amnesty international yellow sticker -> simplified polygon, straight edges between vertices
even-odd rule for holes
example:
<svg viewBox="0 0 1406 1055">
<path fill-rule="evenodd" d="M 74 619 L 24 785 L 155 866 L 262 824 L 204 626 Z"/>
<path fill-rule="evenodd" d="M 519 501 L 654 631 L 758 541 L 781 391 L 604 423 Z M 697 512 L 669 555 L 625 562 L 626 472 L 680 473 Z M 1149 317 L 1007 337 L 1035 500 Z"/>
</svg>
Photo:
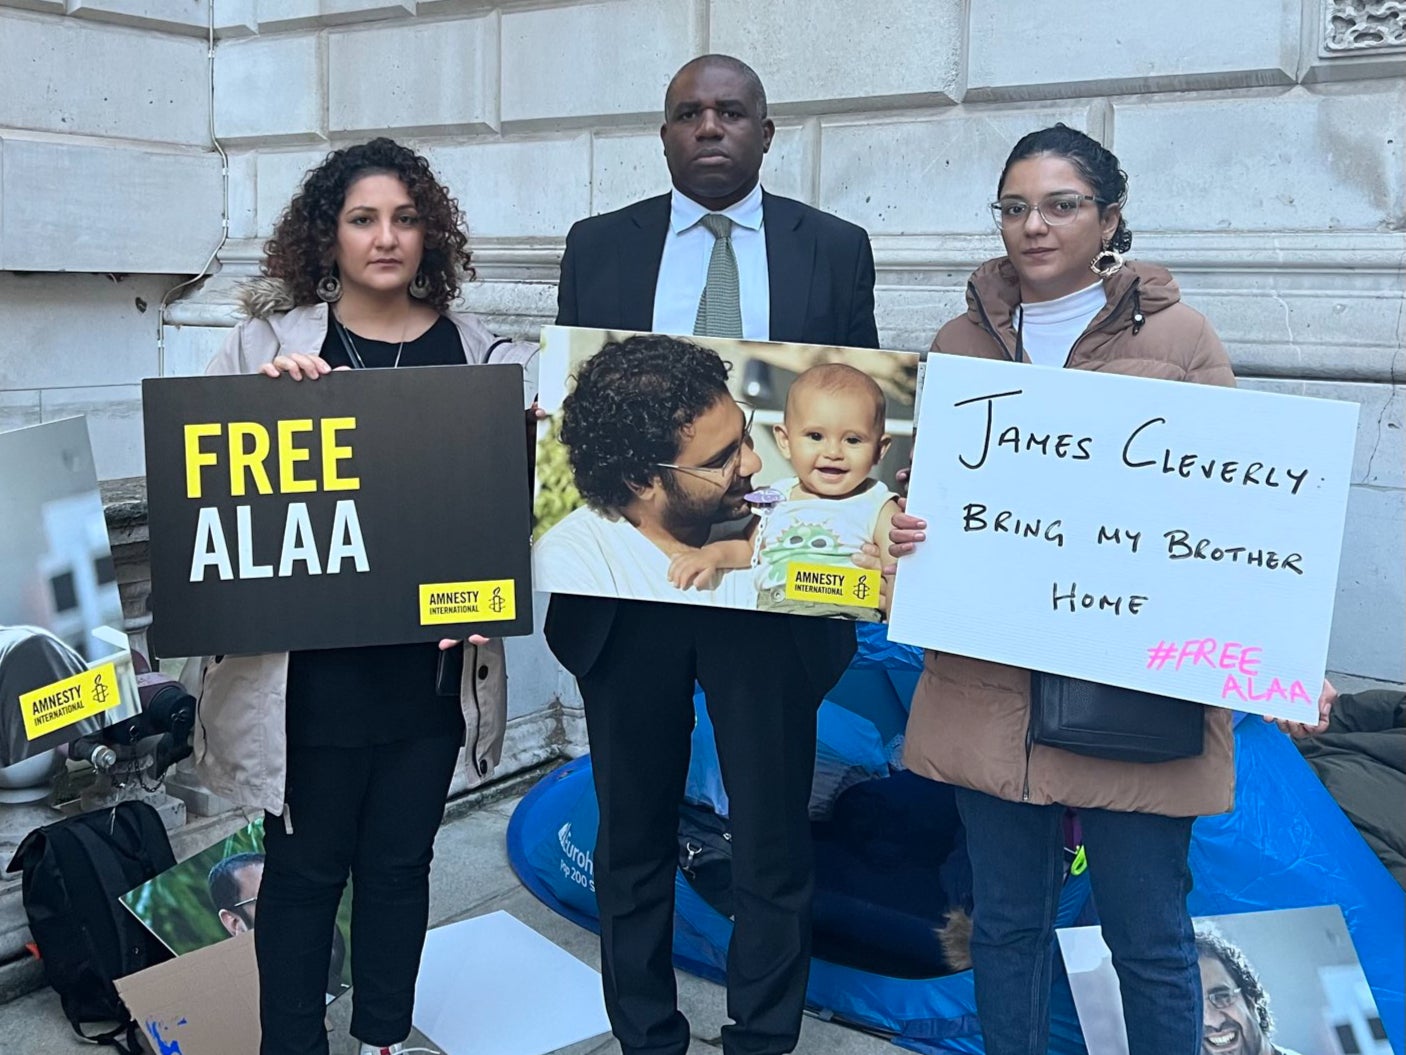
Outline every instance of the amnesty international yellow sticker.
<svg viewBox="0 0 1406 1055">
<path fill-rule="evenodd" d="M 819 602 L 867 608 L 878 608 L 880 604 L 880 574 L 877 570 L 793 562 L 787 564 L 785 588 L 785 597 L 791 600 Z"/>
<path fill-rule="evenodd" d="M 419 584 L 420 625 L 511 620 L 515 618 L 515 584 L 513 579 L 461 582 Z"/>
<path fill-rule="evenodd" d="M 21 695 L 19 701 L 27 737 L 31 741 L 41 736 L 117 706 L 120 701 L 115 666 L 109 663 Z"/>
</svg>

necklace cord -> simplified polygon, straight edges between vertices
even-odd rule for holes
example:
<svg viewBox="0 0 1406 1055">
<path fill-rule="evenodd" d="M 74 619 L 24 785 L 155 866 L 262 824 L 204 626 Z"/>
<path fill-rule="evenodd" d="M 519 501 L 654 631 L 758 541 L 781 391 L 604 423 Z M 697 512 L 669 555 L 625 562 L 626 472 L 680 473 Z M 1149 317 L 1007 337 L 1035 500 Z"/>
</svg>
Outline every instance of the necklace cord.
<svg viewBox="0 0 1406 1055">
<path fill-rule="evenodd" d="M 330 313 L 336 325 L 337 332 L 350 361 L 355 368 L 366 369 L 366 365 L 353 340 L 350 332 L 334 311 Z M 391 367 L 393 369 L 399 366 L 406 341 L 403 335 Z"/>
</svg>

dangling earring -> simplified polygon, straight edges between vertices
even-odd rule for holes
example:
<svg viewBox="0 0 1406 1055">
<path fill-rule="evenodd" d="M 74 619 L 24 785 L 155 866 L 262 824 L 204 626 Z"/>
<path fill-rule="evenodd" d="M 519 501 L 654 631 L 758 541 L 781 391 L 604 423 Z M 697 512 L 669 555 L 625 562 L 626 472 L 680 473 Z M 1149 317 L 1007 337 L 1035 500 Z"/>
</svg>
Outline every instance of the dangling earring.
<svg viewBox="0 0 1406 1055">
<path fill-rule="evenodd" d="M 408 290 L 409 294 L 414 298 L 423 300 L 429 295 L 430 289 L 430 283 L 426 275 L 421 271 L 419 271 L 409 285 Z"/>
<path fill-rule="evenodd" d="M 1089 267 L 1092 272 L 1102 278 L 1107 278 L 1118 272 L 1123 266 L 1124 260 L 1120 252 L 1106 244 L 1090 263 Z"/>
<path fill-rule="evenodd" d="M 316 294 L 323 301 L 330 304 L 339 301 L 342 295 L 342 287 L 338 274 L 334 271 L 321 278 L 316 287 Z"/>
</svg>

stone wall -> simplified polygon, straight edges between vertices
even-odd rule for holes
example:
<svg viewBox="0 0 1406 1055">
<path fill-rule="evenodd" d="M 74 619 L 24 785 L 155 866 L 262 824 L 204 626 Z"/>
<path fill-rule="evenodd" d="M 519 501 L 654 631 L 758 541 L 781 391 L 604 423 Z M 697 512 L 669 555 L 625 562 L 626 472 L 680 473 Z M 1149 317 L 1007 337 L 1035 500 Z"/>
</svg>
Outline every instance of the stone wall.
<svg viewBox="0 0 1406 1055">
<path fill-rule="evenodd" d="M 228 232 L 218 277 L 170 306 L 159 358 L 152 308 L 177 275 L 196 272 L 221 235 L 221 159 L 211 150 L 205 4 L 193 0 L 0 0 L 0 312 L 20 322 L 0 335 L 0 416 L 19 422 L 80 404 L 98 415 L 105 476 L 140 471 L 134 383 L 145 374 L 195 372 L 228 332 L 232 285 L 255 270 L 260 246 L 304 171 L 334 147 L 387 132 L 424 150 L 467 210 L 480 278 L 465 298 L 503 333 L 530 334 L 551 317 L 561 241 L 572 220 L 668 189 L 657 133 L 664 85 L 678 64 L 705 50 L 732 52 L 754 64 L 766 82 L 779 132 L 763 173 L 767 187 L 839 213 L 872 231 L 879 272 L 878 317 L 888 347 L 925 348 L 939 323 L 959 309 L 966 273 L 1000 248 L 986 211 L 1004 155 L 1019 134 L 1058 119 L 1091 131 L 1116 151 L 1130 175 L 1135 254 L 1170 266 L 1190 303 L 1212 318 L 1247 386 L 1360 401 L 1362 413 L 1331 663 L 1334 670 L 1396 681 L 1406 676 L 1402 423 L 1406 178 L 1406 15 L 1393 0 L 1194 0 L 1163 6 L 1092 0 L 1059 8 L 1007 0 L 536 0 L 216 0 L 213 126 L 229 157 Z M 59 270 L 128 274 L 124 280 L 52 273 Z"/>
<path fill-rule="evenodd" d="M 208 45 L 198 35 L 206 25 L 205 4 L 196 0 L 143 3 L 125 0 L 55 2 L 0 3 L 0 320 L 0 429 L 83 413 L 89 418 L 99 473 L 106 478 L 141 474 L 139 381 L 158 372 L 157 319 L 162 298 L 179 278 L 200 271 L 220 240 L 222 215 L 221 163 L 211 149 Z M 142 13 L 166 9 L 160 18 Z"/>
</svg>

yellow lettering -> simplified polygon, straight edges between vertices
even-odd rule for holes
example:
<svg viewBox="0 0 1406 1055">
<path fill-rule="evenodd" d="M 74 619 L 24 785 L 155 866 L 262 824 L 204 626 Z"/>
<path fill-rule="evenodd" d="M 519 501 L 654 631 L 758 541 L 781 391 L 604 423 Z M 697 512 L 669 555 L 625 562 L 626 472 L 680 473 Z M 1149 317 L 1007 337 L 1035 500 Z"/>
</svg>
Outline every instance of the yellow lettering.
<svg viewBox="0 0 1406 1055">
<path fill-rule="evenodd" d="M 270 449 L 270 438 L 266 427 L 254 422 L 229 422 L 228 435 L 230 459 L 230 494 L 239 498 L 246 494 L 246 473 L 253 477 L 255 489 L 260 494 L 268 495 L 274 492 L 264 464 Z M 252 446 L 245 441 L 252 441 Z"/>
<path fill-rule="evenodd" d="M 218 436 L 223 428 L 219 423 L 202 423 L 200 424 L 187 424 L 184 428 L 184 444 L 187 482 L 187 498 L 198 499 L 202 497 L 201 467 L 215 465 L 219 461 L 216 453 L 201 451 L 199 444 L 201 438 L 208 436 Z"/>
<path fill-rule="evenodd" d="M 322 458 L 323 466 L 323 488 L 328 491 L 359 489 L 359 476 L 339 477 L 337 469 L 337 462 L 351 458 L 354 452 L 350 446 L 341 446 L 337 444 L 337 432 L 344 429 L 350 431 L 356 427 L 356 419 L 351 417 L 321 419 Z"/>
<path fill-rule="evenodd" d="M 308 449 L 295 446 L 293 437 L 295 433 L 310 432 L 313 428 L 312 419 L 292 419 L 277 421 L 279 458 L 280 493 L 301 493 L 317 491 L 317 484 L 315 480 L 298 479 L 295 474 L 295 463 L 309 460 L 310 454 Z"/>
</svg>

